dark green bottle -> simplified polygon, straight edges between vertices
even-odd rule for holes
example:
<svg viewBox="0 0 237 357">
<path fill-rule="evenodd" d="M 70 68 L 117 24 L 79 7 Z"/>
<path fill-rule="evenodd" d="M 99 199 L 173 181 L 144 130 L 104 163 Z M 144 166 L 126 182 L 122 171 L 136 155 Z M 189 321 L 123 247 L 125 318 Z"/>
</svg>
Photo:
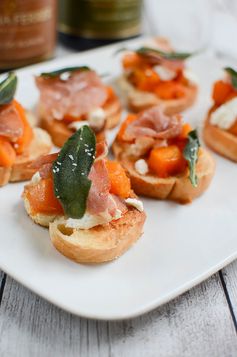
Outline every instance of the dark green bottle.
<svg viewBox="0 0 237 357">
<path fill-rule="evenodd" d="M 59 0 L 59 37 L 64 44 L 76 49 L 83 50 L 103 45 L 122 40 L 139 36 L 141 32 L 141 22 L 142 0 Z"/>
</svg>

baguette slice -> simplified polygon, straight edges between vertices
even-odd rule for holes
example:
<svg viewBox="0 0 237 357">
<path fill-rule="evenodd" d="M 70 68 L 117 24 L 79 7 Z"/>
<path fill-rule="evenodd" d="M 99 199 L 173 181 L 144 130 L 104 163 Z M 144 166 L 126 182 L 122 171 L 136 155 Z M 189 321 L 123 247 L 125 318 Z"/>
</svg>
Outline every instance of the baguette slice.
<svg viewBox="0 0 237 357">
<path fill-rule="evenodd" d="M 217 153 L 235 162 L 237 162 L 237 136 L 234 135 L 227 131 L 223 130 L 218 127 L 211 124 L 210 121 L 210 117 L 211 113 L 215 110 L 214 106 L 209 112 L 204 124 L 203 131 L 203 137 L 206 144 L 208 146 Z"/>
<path fill-rule="evenodd" d="M 41 127 L 47 131 L 51 136 L 54 144 L 61 148 L 68 139 L 74 132 L 74 131 L 67 126 L 64 122 L 56 119 L 52 120 L 47 118 L 44 113 L 44 108 L 42 103 L 40 103 L 39 110 L 40 119 L 41 123 Z M 104 109 L 106 113 L 106 121 L 105 128 L 96 134 L 97 141 L 105 140 L 105 134 L 104 129 L 111 129 L 115 127 L 119 123 L 122 109 L 121 110 L 121 105 L 119 100 L 116 98 L 107 104 Z"/>
<path fill-rule="evenodd" d="M 196 167 L 196 172 L 198 179 L 198 187 L 193 187 L 189 179 L 189 171 L 187 168 L 184 173 L 180 175 L 166 178 L 159 178 L 155 175 L 149 173 L 145 175 L 141 175 L 135 170 L 134 166 L 135 162 L 138 158 L 136 158 L 126 155 L 127 147 L 128 144 L 121 144 L 116 141 L 112 145 L 113 152 L 117 160 L 120 162 L 127 172 L 130 178 L 132 187 L 136 194 L 159 199 L 164 199 L 176 201 L 183 204 L 193 202 L 191 201 L 201 195 L 208 187 L 211 181 L 215 171 L 215 162 L 209 152 L 203 149 L 201 149 L 199 158 Z"/>
<path fill-rule="evenodd" d="M 62 218 L 54 215 L 34 214 L 31 210 L 29 202 L 23 193 L 25 207 L 28 214 L 32 219 L 36 223 L 49 228 L 51 240 L 56 249 L 65 256 L 79 263 L 99 263 L 113 260 L 121 255 L 141 236 L 146 216 L 144 212 L 139 211 L 133 207 L 129 207 L 128 211 L 118 220 L 112 221 L 107 224 L 98 226 L 87 230 L 67 228 L 63 223 Z"/>
<path fill-rule="evenodd" d="M 49 228 L 51 240 L 56 249 L 65 256 L 79 263 L 100 263 L 113 260 L 122 255 L 140 237 L 143 231 L 143 227 L 146 217 L 144 212 L 141 212 L 134 208 L 129 208 L 128 210 L 120 219 L 112 221 L 108 224 L 97 226 L 88 230 L 82 230 L 67 228 L 56 219 L 51 223 Z"/>
<path fill-rule="evenodd" d="M 27 151 L 22 154 L 17 156 L 14 165 L 10 168 L 0 167 L 0 187 L 10 182 L 14 182 L 27 180 L 31 178 L 34 173 L 35 173 L 36 169 L 30 167 L 30 163 L 40 156 L 49 153 L 52 147 L 52 143 L 49 134 L 45 131 L 39 128 L 33 128 L 34 137 Z"/>
<path fill-rule="evenodd" d="M 163 100 L 157 97 L 155 94 L 148 92 L 137 90 L 127 79 L 125 75 L 123 75 L 117 79 L 117 83 L 121 91 L 121 93 L 126 102 L 129 109 L 134 112 L 139 112 L 149 108 L 156 105 L 161 105 L 165 114 L 170 115 L 176 114 L 181 112 L 193 105 L 196 99 L 198 91 L 198 86 L 193 82 L 189 81 L 186 91 L 186 95 L 182 98 L 175 99 L 169 100 Z"/>
<path fill-rule="evenodd" d="M 42 226 L 48 228 L 51 222 L 52 222 L 57 218 L 59 218 L 59 216 L 55 215 L 44 214 L 40 213 L 34 213 L 31 208 L 30 203 L 25 194 L 27 189 L 28 184 L 26 187 L 25 185 L 25 189 L 22 196 L 23 198 L 25 209 L 30 218 L 37 224 Z M 33 183 L 29 183 L 30 186 Z"/>
</svg>

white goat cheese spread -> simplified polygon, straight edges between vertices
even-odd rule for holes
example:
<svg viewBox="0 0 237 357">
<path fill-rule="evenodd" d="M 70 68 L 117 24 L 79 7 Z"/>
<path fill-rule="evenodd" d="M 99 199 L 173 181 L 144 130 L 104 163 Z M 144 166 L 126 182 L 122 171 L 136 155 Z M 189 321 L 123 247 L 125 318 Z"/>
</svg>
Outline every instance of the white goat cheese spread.
<svg viewBox="0 0 237 357">
<path fill-rule="evenodd" d="M 210 123 L 217 126 L 222 129 L 226 130 L 230 128 L 233 125 L 237 118 L 237 98 L 233 98 L 233 99 L 225 103 L 219 107 L 213 112 L 212 113 L 210 119 Z"/>
<path fill-rule="evenodd" d="M 79 229 L 89 229 L 96 226 L 106 224 L 113 220 L 116 220 L 122 217 L 122 212 L 118 209 L 117 209 L 115 214 L 116 215 L 112 216 L 107 212 L 103 212 L 102 214 L 94 215 L 90 214 L 89 212 L 85 212 L 84 216 L 83 217 L 79 219 L 69 218 L 65 220 L 65 218 L 63 218 L 63 223 L 66 227 L 70 228 Z"/>
<path fill-rule="evenodd" d="M 76 131 L 80 129 L 81 127 L 85 125 L 89 125 L 89 122 L 84 120 L 80 120 L 82 121 L 76 121 L 72 122 L 69 126 L 69 128 L 75 129 Z"/>
<path fill-rule="evenodd" d="M 136 161 L 135 164 L 135 169 L 137 172 L 138 173 L 142 175 L 143 175 L 147 174 L 149 170 L 148 171 L 148 166 L 145 160 L 144 159 L 140 159 Z"/>
<path fill-rule="evenodd" d="M 105 111 L 101 108 L 98 108 L 93 110 L 88 113 L 87 118 L 88 121 L 91 126 L 96 128 L 98 129 L 103 127 L 104 126 L 105 118 L 106 120 L 106 115 Z"/>
<path fill-rule="evenodd" d="M 141 212 L 143 211 L 143 205 L 142 201 L 139 200 L 135 198 L 129 198 L 125 199 L 126 204 L 134 207 Z"/>
<path fill-rule="evenodd" d="M 38 171 L 32 176 L 31 181 L 31 183 L 34 184 L 38 184 L 41 179 L 39 172 Z"/>
<path fill-rule="evenodd" d="M 153 69 L 158 75 L 162 81 L 168 81 L 174 79 L 176 76 L 176 72 L 165 67 L 160 65 L 157 65 L 153 67 Z"/>
</svg>

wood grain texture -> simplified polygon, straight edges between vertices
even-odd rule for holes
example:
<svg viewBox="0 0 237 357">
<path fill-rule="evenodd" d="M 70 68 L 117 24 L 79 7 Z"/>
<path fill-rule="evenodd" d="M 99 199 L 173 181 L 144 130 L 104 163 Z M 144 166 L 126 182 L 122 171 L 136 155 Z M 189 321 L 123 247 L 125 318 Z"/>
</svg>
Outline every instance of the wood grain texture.
<svg viewBox="0 0 237 357">
<path fill-rule="evenodd" d="M 1 307 L 1 303 L 4 289 L 5 285 L 5 282 L 6 276 L 4 272 L 0 270 L 0 305 Z"/>
<path fill-rule="evenodd" d="M 235 321 L 237 321 L 237 260 L 232 263 L 222 270 L 222 274 L 225 285 L 227 291 L 230 307 L 232 310 L 235 317 Z"/>
<path fill-rule="evenodd" d="M 82 319 L 67 313 L 46 302 L 11 279 L 7 277 L 0 313 L 0 357 L 11 356 L 65 356 L 69 357 L 78 355 L 85 357 L 96 356 L 104 357 L 109 356 L 116 357 L 124 356 L 128 357 L 151 356 L 159 357 L 176 356 L 236 356 L 237 342 L 233 323 L 218 274 L 204 283 L 164 306 L 136 319 L 118 322 L 107 322 Z"/>
</svg>

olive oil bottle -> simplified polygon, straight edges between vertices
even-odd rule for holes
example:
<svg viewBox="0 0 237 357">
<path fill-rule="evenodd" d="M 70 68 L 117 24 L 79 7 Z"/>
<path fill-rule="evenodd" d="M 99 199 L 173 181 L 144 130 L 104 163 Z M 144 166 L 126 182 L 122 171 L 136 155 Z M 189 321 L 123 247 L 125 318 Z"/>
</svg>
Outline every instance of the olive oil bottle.
<svg viewBox="0 0 237 357">
<path fill-rule="evenodd" d="M 142 0 L 59 0 L 59 37 L 64 44 L 70 47 L 82 50 L 87 49 L 138 36 L 141 31 L 141 22 Z"/>
</svg>

